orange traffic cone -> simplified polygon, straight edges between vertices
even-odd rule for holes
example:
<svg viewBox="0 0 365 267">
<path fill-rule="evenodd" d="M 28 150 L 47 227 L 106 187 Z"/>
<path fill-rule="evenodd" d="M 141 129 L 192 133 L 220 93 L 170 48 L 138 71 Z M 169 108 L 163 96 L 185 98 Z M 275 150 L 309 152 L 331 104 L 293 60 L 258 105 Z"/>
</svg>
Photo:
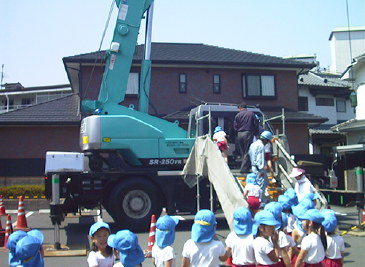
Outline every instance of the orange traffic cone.
<svg viewBox="0 0 365 267">
<path fill-rule="evenodd" d="M 5 233 L 5 237 L 3 247 L 3 249 L 7 249 L 6 246 L 8 239 L 8 238 L 12 232 L 12 230 L 11 217 L 9 213 L 7 216 L 7 219 Z"/>
<path fill-rule="evenodd" d="M 226 266 L 232 266 L 232 256 L 231 256 L 227 259 L 226 264 Z"/>
<path fill-rule="evenodd" d="M 24 203 L 23 198 L 21 195 L 19 199 L 18 211 L 17 224 L 14 230 L 19 230 L 28 231 L 31 229 L 29 228 L 28 228 L 26 219 L 25 214 Z"/>
<path fill-rule="evenodd" d="M 150 231 L 149 234 L 148 248 L 146 252 L 145 257 L 152 257 L 151 252 L 152 252 L 152 248 L 155 242 L 156 223 L 156 216 L 153 214 L 151 217 Z"/>
<path fill-rule="evenodd" d="M 5 208 L 3 201 L 3 197 L 4 196 L 0 195 L 0 216 L 4 216 L 6 215 Z"/>
</svg>

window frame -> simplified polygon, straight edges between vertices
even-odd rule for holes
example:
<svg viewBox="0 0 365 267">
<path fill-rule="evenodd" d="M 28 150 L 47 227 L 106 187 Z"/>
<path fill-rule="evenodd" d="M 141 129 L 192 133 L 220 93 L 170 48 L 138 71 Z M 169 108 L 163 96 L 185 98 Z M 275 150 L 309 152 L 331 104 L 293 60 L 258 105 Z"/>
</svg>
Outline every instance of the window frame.
<svg viewBox="0 0 365 267">
<path fill-rule="evenodd" d="M 309 111 L 308 102 L 308 97 L 306 96 L 298 96 L 298 111 Z M 304 99 L 306 100 L 305 107 L 304 109 L 301 108 L 302 106 L 301 107 L 301 103 L 300 99 Z"/>
<path fill-rule="evenodd" d="M 179 93 L 184 94 L 188 93 L 187 92 L 187 74 L 185 73 L 179 73 L 178 79 L 179 83 Z M 182 82 L 181 79 L 181 77 L 185 77 L 185 81 Z M 184 88 L 186 89 L 183 89 Z"/>
<path fill-rule="evenodd" d="M 334 98 L 326 97 L 316 97 L 315 100 L 316 106 L 327 107 L 334 107 L 335 103 L 334 105 Z M 326 103 L 326 100 L 332 100 L 332 103 Z M 318 104 L 319 100 L 323 100 L 323 103 L 319 103 Z"/>
<path fill-rule="evenodd" d="M 276 74 L 264 74 L 266 73 L 259 74 L 243 73 L 241 76 L 241 86 L 242 94 L 243 98 L 255 98 L 276 99 L 277 97 L 277 89 Z M 249 95 L 248 92 L 248 81 L 247 77 L 249 77 L 250 76 L 257 76 L 260 78 L 259 81 L 259 85 L 260 95 Z M 274 94 L 272 95 L 262 95 L 262 77 L 265 76 L 273 77 Z"/>
<path fill-rule="evenodd" d="M 347 111 L 346 104 L 346 100 L 336 100 L 336 112 L 341 113 L 346 113 Z M 343 102 L 344 104 L 344 110 L 342 111 L 341 112 L 338 108 L 338 102 Z"/>
<path fill-rule="evenodd" d="M 140 80 L 140 73 L 138 72 L 130 72 L 128 79 L 127 86 L 125 94 L 126 97 L 137 97 L 139 96 Z M 131 80 L 136 74 L 137 76 L 137 91 L 135 93 L 131 91 L 130 86 L 133 81 Z M 129 91 L 127 90 L 130 89 Z"/>
<path fill-rule="evenodd" d="M 212 79 L 213 77 L 213 93 L 216 94 L 221 94 L 221 75 L 217 74 L 213 74 Z M 217 77 L 218 79 L 218 83 L 215 82 L 215 78 Z M 218 89 L 217 91 L 216 89 L 216 84 Z"/>
</svg>

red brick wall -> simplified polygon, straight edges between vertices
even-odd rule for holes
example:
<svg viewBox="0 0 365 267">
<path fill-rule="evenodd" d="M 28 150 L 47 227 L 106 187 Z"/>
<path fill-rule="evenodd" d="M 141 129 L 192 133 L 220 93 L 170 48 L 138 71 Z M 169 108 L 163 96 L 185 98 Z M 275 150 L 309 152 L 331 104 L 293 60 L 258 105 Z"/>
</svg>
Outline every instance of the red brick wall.
<svg viewBox="0 0 365 267">
<path fill-rule="evenodd" d="M 297 110 L 298 106 L 297 81 L 297 77 L 295 71 L 271 71 L 228 69 L 185 68 L 171 68 L 153 67 L 151 78 L 150 101 L 157 110 L 158 114 L 169 114 L 176 111 L 184 109 L 193 105 L 192 101 L 198 104 L 200 99 L 205 102 L 238 103 L 243 101 L 251 105 L 261 104 L 261 106 L 280 106 Z M 242 93 L 242 73 L 257 74 L 268 74 L 276 76 L 276 98 L 265 99 L 263 98 L 243 98 Z M 102 78 L 102 71 L 101 67 L 94 69 L 93 79 L 86 91 L 86 87 L 89 82 L 91 67 L 83 67 L 82 72 L 82 92 L 87 92 L 86 98 L 97 100 Z M 187 73 L 187 93 L 183 94 L 179 93 L 179 73 Z M 221 94 L 213 94 L 213 74 L 219 74 L 221 79 Z M 127 97 L 122 105 L 129 106 L 132 102 L 138 110 L 138 99 L 135 97 Z M 151 107 L 149 110 L 151 114 L 156 114 Z M 134 67 L 132 71 L 137 72 L 140 70 Z"/>
<path fill-rule="evenodd" d="M 0 127 L 0 146 L 0 152 L 1 150 L 0 159 L 12 159 L 21 158 L 25 159 L 32 158 L 45 158 L 47 151 L 80 151 L 79 144 L 79 126 L 11 126 L 7 127 Z"/>
<path fill-rule="evenodd" d="M 286 133 L 289 144 L 291 154 L 308 154 L 309 152 L 308 144 L 309 144 L 308 130 L 307 125 L 303 124 L 286 124 Z M 279 130 L 279 133 L 282 133 L 282 125 L 280 124 L 273 124 L 274 128 Z"/>
</svg>

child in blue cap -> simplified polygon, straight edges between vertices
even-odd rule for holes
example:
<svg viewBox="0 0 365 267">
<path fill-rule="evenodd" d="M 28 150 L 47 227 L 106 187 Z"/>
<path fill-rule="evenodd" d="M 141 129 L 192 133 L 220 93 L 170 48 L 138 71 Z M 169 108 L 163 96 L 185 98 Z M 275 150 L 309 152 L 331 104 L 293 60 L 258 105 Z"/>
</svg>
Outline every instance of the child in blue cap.
<svg viewBox="0 0 365 267">
<path fill-rule="evenodd" d="M 278 265 L 283 267 L 287 266 L 291 266 L 291 262 L 294 256 L 297 256 L 299 253 L 299 249 L 298 251 L 297 245 L 291 236 L 289 235 L 284 231 L 284 230 L 279 232 L 279 247 L 281 243 L 282 244 L 281 248 L 283 247 L 287 256 L 289 261 L 286 261 L 285 256 L 283 256 L 283 261 L 279 262 Z M 281 215 L 282 229 L 285 229 L 288 223 L 288 219 L 286 214 L 283 211 Z"/>
<path fill-rule="evenodd" d="M 16 243 L 14 257 L 20 261 L 19 265 L 14 266 L 33 267 L 44 267 L 44 263 L 43 258 L 44 254 L 42 246 L 44 239 L 43 233 L 38 230 L 30 230 L 25 236 L 21 234 L 23 237 L 19 239 Z M 10 257 L 9 260 L 10 262 Z"/>
<path fill-rule="evenodd" d="M 15 251 L 17 242 L 24 237 L 27 236 L 27 233 L 23 231 L 19 230 L 12 233 L 8 238 L 8 240 L 6 246 L 9 250 L 9 255 L 8 260 L 9 264 L 11 267 L 15 267 L 19 265 L 21 265 L 21 261 L 15 255 Z"/>
<path fill-rule="evenodd" d="M 152 248 L 152 260 L 154 265 L 158 267 L 175 267 L 175 260 L 176 256 L 175 255 L 174 250 L 171 245 L 174 243 L 175 237 L 175 226 L 179 223 L 179 219 L 175 216 L 164 215 L 166 216 L 158 218 L 156 225 L 155 241 L 156 241 Z"/>
<path fill-rule="evenodd" d="M 243 207 L 238 207 L 235 211 L 233 215 L 233 232 L 229 233 L 226 239 L 226 249 L 228 253 L 228 257 L 232 255 L 232 263 L 236 266 L 242 266 L 255 267 L 255 259 L 253 246 L 253 242 L 254 238 L 252 234 L 252 217 L 251 213 L 247 208 Z"/>
<path fill-rule="evenodd" d="M 290 259 L 288 251 L 289 251 L 289 248 L 296 247 L 294 240 L 283 231 L 284 227 L 284 221 L 286 225 L 287 223 L 287 219 L 285 213 L 282 212 L 283 208 L 278 202 L 271 202 L 267 204 L 266 203 L 264 210 L 272 213 L 275 219 L 275 220 L 280 221 L 280 225 L 276 226 L 276 230 L 278 235 L 279 255 L 279 260 L 277 264 L 280 267 L 290 266 Z M 284 219 L 283 221 L 283 217 L 284 215 Z"/>
<path fill-rule="evenodd" d="M 262 190 L 258 184 L 257 185 L 256 174 L 254 173 L 249 173 L 246 177 L 246 185 L 244 189 L 244 197 L 247 197 L 247 202 L 249 206 L 250 211 L 252 215 L 253 218 L 255 214 L 256 214 L 260 207 L 260 202 L 262 192 L 263 194 Z"/>
<path fill-rule="evenodd" d="M 255 237 L 253 244 L 256 262 L 258 267 L 269 266 L 276 267 L 279 259 L 279 254 L 278 235 L 275 230 L 281 223 L 275 219 L 274 215 L 270 211 L 264 210 L 257 213 L 254 218 L 254 223 L 252 229 L 252 233 Z"/>
<path fill-rule="evenodd" d="M 344 254 L 345 248 L 344 241 L 343 237 L 336 234 L 335 231 L 337 227 L 337 219 L 334 211 L 329 209 L 323 209 L 321 212 L 324 218 L 324 220 L 322 223 L 327 233 L 327 244 L 326 257 L 324 261 L 325 264 L 324 267 L 342 267 L 343 265 Z"/>
<path fill-rule="evenodd" d="M 278 197 L 278 201 L 280 205 L 281 205 L 285 214 L 287 218 L 287 225 L 284 229 L 285 232 L 290 236 L 292 236 L 292 232 L 294 229 L 294 225 L 296 221 L 296 219 L 292 211 L 292 203 L 289 198 L 285 195 L 281 195 Z"/>
<path fill-rule="evenodd" d="M 129 230 L 121 230 L 114 234 L 110 235 L 107 241 L 108 245 L 116 250 L 119 254 L 120 262 L 116 263 L 113 267 L 141 267 L 144 260 L 144 255 L 142 250 L 138 243 L 138 238 L 134 233 Z"/>
<path fill-rule="evenodd" d="M 207 266 L 214 267 L 219 267 L 219 261 L 226 261 L 228 257 L 228 254 L 223 243 L 220 241 L 214 239 L 215 235 L 216 226 L 217 222 L 213 212 L 206 209 L 202 209 L 195 215 L 194 222 L 192 226 L 191 235 L 191 239 L 187 240 L 184 245 L 182 253 L 183 258 L 181 267 L 190 267 L 188 266 L 197 267 Z"/>
<path fill-rule="evenodd" d="M 228 164 L 228 155 L 229 145 L 226 137 L 227 135 L 223 130 L 221 126 L 216 126 L 214 132 L 213 136 L 213 140 L 217 142 L 217 145 L 221 152 L 227 164 Z"/>
<path fill-rule="evenodd" d="M 295 264 L 295 267 L 309 266 L 312 267 L 323 267 L 322 262 L 325 257 L 325 251 L 327 247 L 327 242 L 324 228 L 322 225 L 324 218 L 321 213 L 321 212 L 315 209 L 309 209 L 302 215 L 298 217 L 302 222 L 302 229 L 308 234 L 303 239 L 301 243 L 301 249 Z"/>
<path fill-rule="evenodd" d="M 102 267 L 106 267 L 113 266 L 116 257 L 115 256 L 112 248 L 108 245 L 107 241 L 110 234 L 110 228 L 108 224 L 104 222 L 96 222 L 90 227 L 89 234 L 91 238 L 92 242 L 92 247 L 87 259 L 89 267 L 96 267 L 94 266 Z"/>
</svg>

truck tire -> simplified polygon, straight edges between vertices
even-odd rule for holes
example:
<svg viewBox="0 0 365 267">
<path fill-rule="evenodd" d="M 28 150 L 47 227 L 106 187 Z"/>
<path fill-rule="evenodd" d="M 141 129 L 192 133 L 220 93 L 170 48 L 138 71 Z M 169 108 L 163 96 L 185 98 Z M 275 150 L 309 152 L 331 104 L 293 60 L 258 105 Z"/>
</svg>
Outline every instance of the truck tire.
<svg viewBox="0 0 365 267">
<path fill-rule="evenodd" d="M 162 194 L 156 186 L 148 180 L 140 178 L 132 178 L 118 184 L 113 190 L 110 196 L 109 205 L 110 214 L 121 229 L 128 229 L 135 232 L 148 231 L 150 227 L 151 217 L 153 214 L 157 217 L 162 213 Z"/>
</svg>

